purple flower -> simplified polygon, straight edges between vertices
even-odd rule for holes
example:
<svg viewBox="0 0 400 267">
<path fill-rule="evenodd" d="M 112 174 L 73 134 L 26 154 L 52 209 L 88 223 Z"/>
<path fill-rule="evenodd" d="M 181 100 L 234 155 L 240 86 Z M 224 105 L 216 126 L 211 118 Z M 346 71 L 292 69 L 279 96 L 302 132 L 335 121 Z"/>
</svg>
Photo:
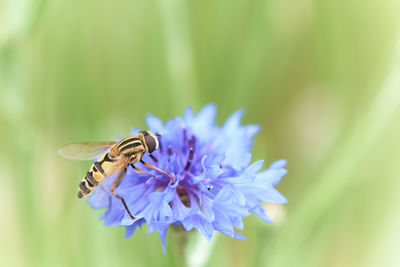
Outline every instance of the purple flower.
<svg viewBox="0 0 400 267">
<path fill-rule="evenodd" d="M 149 234 L 155 230 L 159 232 L 165 254 L 165 238 L 168 227 L 173 224 L 182 226 L 187 231 L 195 228 L 210 241 L 215 230 L 237 239 L 245 239 L 245 237 L 235 232 L 235 228 L 240 230 L 244 229 L 242 219 L 252 212 L 267 223 L 273 222 L 259 201 L 284 204 L 286 200 L 274 187 L 287 172 L 284 168 L 287 160 L 277 160 L 268 169 L 261 171 L 263 160 L 250 164 L 252 139 L 259 130 L 259 126 L 255 125 L 240 126 L 240 120 L 243 113 L 241 109 L 230 116 L 222 127 L 215 125 L 214 120 L 217 108 L 213 105 L 206 105 L 196 117 L 190 107 L 186 109 L 184 117 L 177 117 L 163 124 L 159 119 L 152 115 L 147 116 L 146 120 L 150 131 L 161 134 L 159 149 L 152 154 L 158 159 L 157 163 L 152 163 L 175 178 L 175 184 L 167 176 L 137 163 L 137 167 L 157 177 L 157 179 L 148 175 L 139 173 L 129 168 L 123 181 L 115 192 L 124 197 L 129 208 L 136 220 L 132 221 L 120 201 L 111 195 L 109 191 L 114 178 L 106 179 L 90 197 L 89 202 L 94 208 L 109 207 L 101 217 L 106 225 L 121 225 L 126 227 L 126 238 L 130 237 L 138 226 L 147 223 Z M 144 155 L 144 161 L 151 162 L 150 156 Z M 139 130 L 134 130 L 131 134 L 136 135 Z"/>
</svg>

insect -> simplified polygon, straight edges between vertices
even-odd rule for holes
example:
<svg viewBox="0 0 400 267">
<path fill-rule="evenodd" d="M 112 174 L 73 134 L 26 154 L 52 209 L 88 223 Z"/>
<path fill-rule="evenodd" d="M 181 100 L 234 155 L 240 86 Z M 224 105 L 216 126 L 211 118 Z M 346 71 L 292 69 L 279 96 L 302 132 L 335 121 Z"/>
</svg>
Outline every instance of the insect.
<svg viewBox="0 0 400 267">
<path fill-rule="evenodd" d="M 91 142 L 71 144 L 65 146 L 59 149 L 59 154 L 69 159 L 84 160 L 88 160 L 96 158 L 101 155 L 99 159 L 93 163 L 89 170 L 79 185 L 78 198 L 84 197 L 88 195 L 104 180 L 114 173 L 118 173 L 116 178 L 111 187 L 111 194 L 122 201 L 124 207 L 131 218 L 135 220 L 130 211 L 123 197 L 114 192 L 116 188 L 120 185 L 126 173 L 127 168 L 130 166 L 137 172 L 147 174 L 156 178 L 155 176 L 137 168 L 134 164 L 139 162 L 145 166 L 156 170 L 170 178 L 175 183 L 174 178 L 164 171 L 155 166 L 143 161 L 143 157 L 146 152 L 156 163 L 157 159 L 151 153 L 159 148 L 159 142 L 157 136 L 149 131 L 140 131 L 137 136 L 129 136 L 117 142 Z"/>
</svg>

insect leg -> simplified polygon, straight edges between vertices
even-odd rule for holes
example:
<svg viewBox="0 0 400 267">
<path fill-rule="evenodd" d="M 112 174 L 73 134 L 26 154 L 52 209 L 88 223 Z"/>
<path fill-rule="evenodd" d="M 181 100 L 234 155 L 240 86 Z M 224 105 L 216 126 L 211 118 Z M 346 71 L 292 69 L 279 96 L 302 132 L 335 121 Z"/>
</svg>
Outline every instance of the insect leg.
<svg viewBox="0 0 400 267">
<path fill-rule="evenodd" d="M 153 178 L 157 179 L 157 177 L 151 174 L 141 170 L 136 167 L 132 164 L 130 166 L 137 172 L 141 173 L 146 174 L 153 177 Z"/>
<path fill-rule="evenodd" d="M 147 163 L 142 160 L 140 160 L 140 161 L 143 165 L 147 167 L 152 168 L 164 174 L 168 177 L 174 182 L 175 182 L 175 179 L 169 175 L 169 174 L 153 165 Z"/>
<path fill-rule="evenodd" d="M 126 172 L 126 167 L 124 170 L 120 172 L 118 176 L 114 182 L 111 189 L 111 193 L 117 198 L 122 201 L 123 204 L 130 217 L 133 219 L 131 220 L 135 220 L 135 217 L 133 217 L 130 211 L 127 206 L 126 202 L 125 202 L 124 198 L 115 193 L 114 191 L 121 183 L 124 177 Z"/>
<path fill-rule="evenodd" d="M 157 163 L 158 162 L 157 158 L 156 158 L 151 154 L 149 154 L 150 158 L 155 162 Z"/>
</svg>

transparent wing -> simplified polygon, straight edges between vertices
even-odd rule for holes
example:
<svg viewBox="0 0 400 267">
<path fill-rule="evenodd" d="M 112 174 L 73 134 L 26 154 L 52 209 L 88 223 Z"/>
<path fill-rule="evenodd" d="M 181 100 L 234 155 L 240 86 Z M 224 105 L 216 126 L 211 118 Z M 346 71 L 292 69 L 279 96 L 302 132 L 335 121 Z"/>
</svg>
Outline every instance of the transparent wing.
<svg viewBox="0 0 400 267">
<path fill-rule="evenodd" d="M 116 159 L 113 163 L 108 166 L 107 165 L 107 169 L 104 169 L 105 173 L 105 179 L 109 178 L 109 177 L 117 172 L 123 171 L 129 164 L 132 157 L 118 156 Z"/>
<path fill-rule="evenodd" d="M 116 143 L 117 142 L 82 142 L 84 143 L 80 143 L 70 144 L 63 147 L 58 150 L 58 153 L 62 156 L 66 158 L 77 160 L 89 160 L 93 159 L 102 154 L 106 152 L 112 145 Z"/>
</svg>

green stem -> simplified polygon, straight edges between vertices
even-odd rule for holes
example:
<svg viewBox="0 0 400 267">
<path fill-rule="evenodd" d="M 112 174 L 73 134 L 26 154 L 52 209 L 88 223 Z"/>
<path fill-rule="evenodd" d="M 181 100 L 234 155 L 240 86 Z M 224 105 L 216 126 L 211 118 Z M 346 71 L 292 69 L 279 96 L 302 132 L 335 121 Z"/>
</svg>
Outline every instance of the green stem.
<svg viewBox="0 0 400 267">
<path fill-rule="evenodd" d="M 188 267 L 202 267 L 206 265 L 210 258 L 212 254 L 213 249 L 217 241 L 219 235 L 216 233 L 211 241 L 207 241 L 198 231 L 193 231 L 189 237 L 185 255 L 187 255 L 186 260 Z"/>
<path fill-rule="evenodd" d="M 214 235 L 214 237 L 211 241 L 207 241 L 197 230 L 193 230 L 188 232 L 181 227 L 183 226 L 177 226 L 173 228 L 170 235 L 173 240 L 172 257 L 172 266 L 193 267 L 204 267 L 207 263 L 212 254 L 213 249 L 218 239 L 218 234 Z"/>
<path fill-rule="evenodd" d="M 191 232 L 188 232 L 184 230 L 182 226 L 178 225 L 180 226 L 174 226 L 173 225 L 170 237 L 171 236 L 173 240 L 172 256 L 173 260 L 173 266 L 175 266 L 188 267 L 186 263 L 185 255 L 186 249 L 188 242 L 189 237 L 190 239 Z"/>
</svg>

